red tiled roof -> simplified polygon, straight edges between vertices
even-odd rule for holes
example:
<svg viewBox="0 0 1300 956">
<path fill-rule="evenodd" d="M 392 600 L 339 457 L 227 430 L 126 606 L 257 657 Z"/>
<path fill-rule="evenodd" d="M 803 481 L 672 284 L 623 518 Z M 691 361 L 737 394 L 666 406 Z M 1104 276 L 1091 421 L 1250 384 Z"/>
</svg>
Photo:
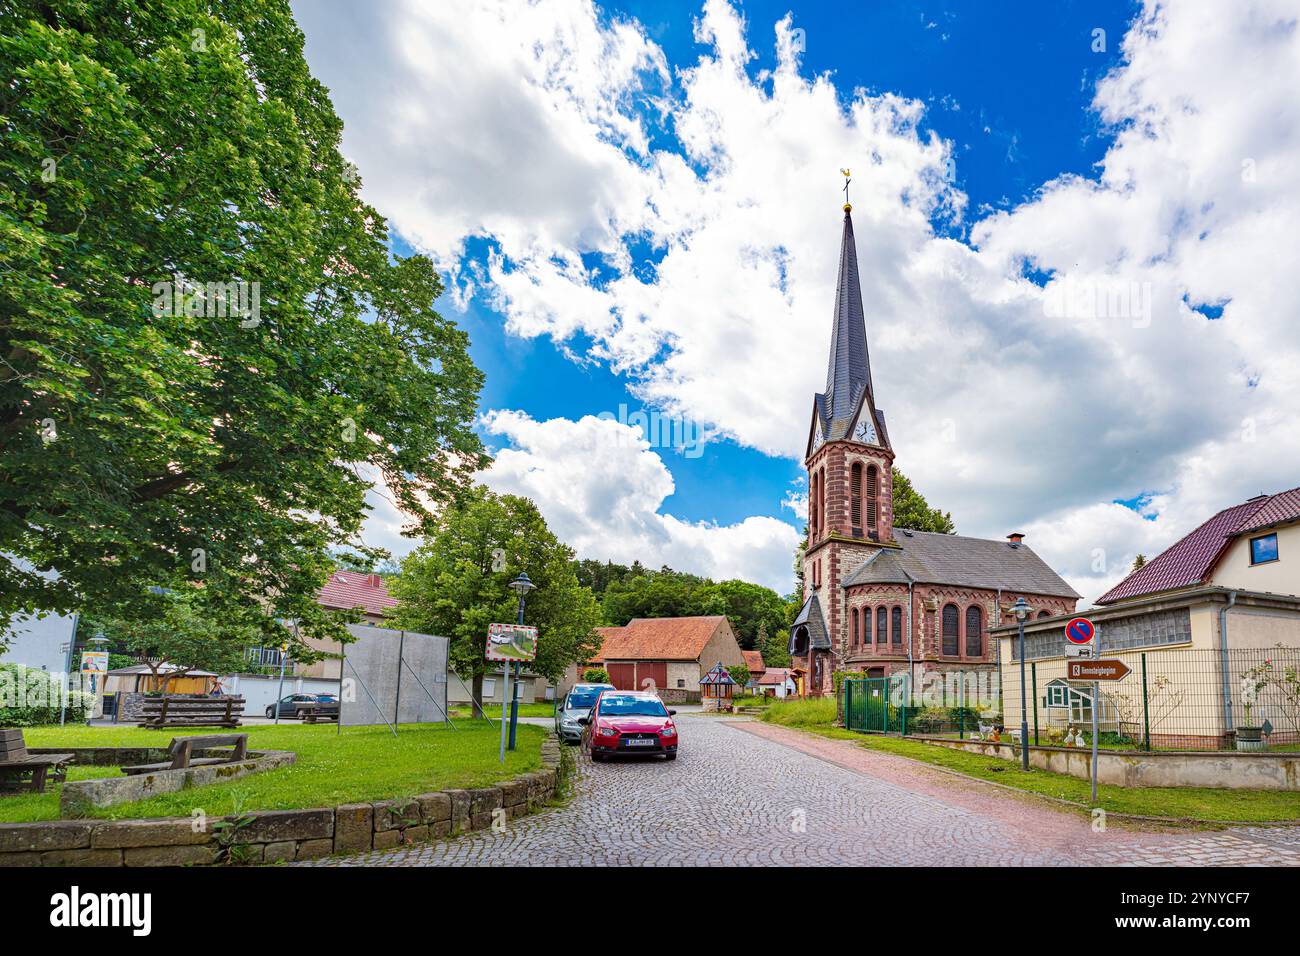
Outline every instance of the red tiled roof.
<svg viewBox="0 0 1300 956">
<path fill-rule="evenodd" d="M 699 659 L 712 635 L 728 619 L 718 616 L 635 619 L 623 627 L 598 629 L 605 636 L 600 656 L 602 661 L 651 660 L 668 660 L 691 661 Z"/>
<path fill-rule="evenodd" d="M 317 599 L 322 606 L 335 609 L 350 609 L 360 606 L 367 614 L 382 615 L 399 602 L 389 594 L 380 575 L 340 570 L 333 572 L 324 587 L 318 592 Z"/>
<path fill-rule="evenodd" d="M 1236 534 L 1244 534 L 1294 520 L 1300 519 L 1300 488 L 1295 488 L 1269 497 L 1262 506 Z"/>
<path fill-rule="evenodd" d="M 746 667 L 752 676 L 756 678 L 764 672 L 766 668 L 760 651 L 754 650 L 742 650 L 742 655 Z"/>
<path fill-rule="evenodd" d="M 1271 496 L 1260 496 L 1221 511 L 1175 544 L 1134 572 L 1096 601 L 1102 605 L 1159 592 L 1194 586 L 1203 583 L 1234 539 L 1243 534 L 1300 517 L 1300 487 Z"/>
<path fill-rule="evenodd" d="M 792 670 L 788 668 L 770 668 L 755 682 L 761 685 L 780 685 L 791 675 Z"/>
<path fill-rule="evenodd" d="M 613 634 L 620 633 L 624 630 L 620 627 L 598 627 L 593 630 L 602 640 L 602 647 L 592 659 L 588 663 L 597 665 L 603 664 L 606 658 L 604 652 L 605 643 Z"/>
</svg>

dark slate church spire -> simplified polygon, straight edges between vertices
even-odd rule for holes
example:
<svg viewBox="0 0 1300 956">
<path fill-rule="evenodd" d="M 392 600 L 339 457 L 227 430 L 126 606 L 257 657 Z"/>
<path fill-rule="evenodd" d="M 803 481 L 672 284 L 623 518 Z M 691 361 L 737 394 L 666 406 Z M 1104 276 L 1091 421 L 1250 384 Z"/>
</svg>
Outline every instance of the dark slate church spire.
<svg viewBox="0 0 1300 956">
<path fill-rule="evenodd" d="M 825 412 L 831 423 L 839 423 L 852 416 L 864 390 L 871 390 L 871 379 L 857 257 L 850 206 L 845 202 L 842 240 L 833 326 L 827 376 Z"/>
</svg>

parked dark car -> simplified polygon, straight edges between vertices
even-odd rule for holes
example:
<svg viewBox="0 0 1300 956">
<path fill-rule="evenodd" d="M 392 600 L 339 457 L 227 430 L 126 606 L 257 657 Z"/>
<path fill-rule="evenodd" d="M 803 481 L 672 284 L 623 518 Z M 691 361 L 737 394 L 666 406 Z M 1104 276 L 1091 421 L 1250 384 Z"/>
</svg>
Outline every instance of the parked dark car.
<svg viewBox="0 0 1300 956">
<path fill-rule="evenodd" d="M 338 700 L 336 696 L 330 695 L 300 694 L 292 694 L 284 696 L 279 702 L 279 714 L 281 718 L 298 716 L 296 704 L 303 703 L 330 702 L 337 705 Z M 273 719 L 276 715 L 276 704 L 271 704 L 265 710 L 265 717 Z"/>
<path fill-rule="evenodd" d="M 668 760 L 676 759 L 678 748 L 678 733 L 672 718 L 676 711 L 667 709 L 657 695 L 651 692 L 607 691 L 601 693 L 590 715 L 578 719 L 583 728 L 581 742 L 584 749 L 595 763 L 611 757 L 641 754 L 661 754 Z"/>
</svg>

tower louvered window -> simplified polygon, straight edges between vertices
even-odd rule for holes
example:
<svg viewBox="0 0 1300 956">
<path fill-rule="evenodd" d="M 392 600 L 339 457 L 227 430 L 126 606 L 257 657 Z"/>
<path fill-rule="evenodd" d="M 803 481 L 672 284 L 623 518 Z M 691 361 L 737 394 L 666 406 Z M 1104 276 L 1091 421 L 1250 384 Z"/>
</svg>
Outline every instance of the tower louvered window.
<svg viewBox="0 0 1300 956">
<path fill-rule="evenodd" d="M 942 614 L 942 655 L 947 656 L 959 656 L 959 648 L 960 613 L 956 605 L 950 604 L 944 606 Z"/>
<path fill-rule="evenodd" d="M 876 531 L 878 522 L 878 471 L 875 466 L 871 466 L 867 469 L 866 480 L 866 515 L 867 529 L 872 532 Z"/>
<path fill-rule="evenodd" d="M 860 533 L 862 525 L 862 463 L 855 462 L 852 466 L 850 476 L 851 520 L 852 528 Z"/>
<path fill-rule="evenodd" d="M 966 610 L 966 656 L 978 657 L 983 655 L 982 611 L 979 607 L 973 605 Z"/>
</svg>

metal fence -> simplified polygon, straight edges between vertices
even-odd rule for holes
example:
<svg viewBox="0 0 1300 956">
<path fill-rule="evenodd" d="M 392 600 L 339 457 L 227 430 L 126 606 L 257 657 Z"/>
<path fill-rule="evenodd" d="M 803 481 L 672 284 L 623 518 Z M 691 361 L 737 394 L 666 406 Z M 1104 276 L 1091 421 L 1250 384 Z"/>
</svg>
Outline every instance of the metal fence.
<svg viewBox="0 0 1300 956">
<path fill-rule="evenodd" d="M 1123 661 L 1132 671 L 1120 681 L 1098 683 L 1098 700 L 1094 702 L 1092 684 L 1066 682 L 1064 660 L 1028 661 L 1027 677 L 1031 744 L 1090 743 L 1093 705 L 1097 706 L 1099 748 L 1122 750 L 1222 750 L 1243 749 L 1300 750 L 1300 647 L 1278 647 L 1266 649 L 1178 649 L 1116 652 L 1105 656 Z M 1003 718 L 1007 728 L 1018 727 L 1020 720 L 1019 668 L 1008 668 Z"/>
<path fill-rule="evenodd" d="M 1098 747 L 1113 750 L 1300 750 L 1300 647 L 1278 647 L 1263 649 L 1164 649 L 1116 651 L 1105 656 L 1122 660 L 1131 670 L 1123 680 L 1098 683 L 1099 697 L 1094 702 L 1092 683 L 1066 681 L 1064 658 L 1026 661 L 1026 699 L 1030 744 L 1091 746 L 1092 708 L 1098 707 Z M 843 680 L 842 711 L 846 728 L 864 732 L 1010 739 L 1019 733 L 1021 702 L 1019 662 L 1005 668 L 1006 683 L 989 670 L 924 675 L 913 684 L 906 676 Z"/>
</svg>

